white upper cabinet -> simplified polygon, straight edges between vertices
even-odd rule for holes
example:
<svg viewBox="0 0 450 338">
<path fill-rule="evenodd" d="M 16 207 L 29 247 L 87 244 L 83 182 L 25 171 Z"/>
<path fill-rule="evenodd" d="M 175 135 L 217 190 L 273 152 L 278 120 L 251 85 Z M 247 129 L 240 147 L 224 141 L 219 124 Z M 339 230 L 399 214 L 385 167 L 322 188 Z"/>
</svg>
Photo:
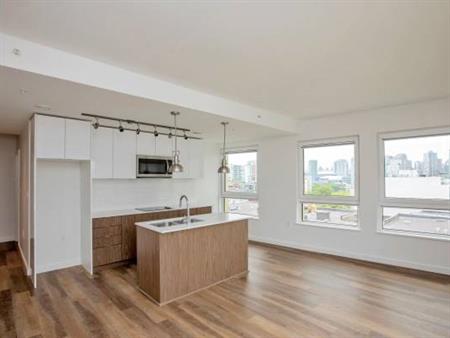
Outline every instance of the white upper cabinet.
<svg viewBox="0 0 450 338">
<path fill-rule="evenodd" d="M 65 119 L 65 159 L 90 160 L 90 131 L 91 127 L 89 122 L 70 119 Z"/>
<path fill-rule="evenodd" d="M 172 138 L 168 138 L 168 136 L 164 135 L 160 135 L 157 137 L 155 137 L 155 155 L 160 156 L 172 156 L 173 146 L 173 136 Z"/>
<path fill-rule="evenodd" d="M 36 148 L 36 157 L 43 159 L 62 159 L 85 160 L 89 160 L 90 156 L 90 122 L 77 120 L 36 114 L 34 118 L 35 120 L 35 130 L 36 136 L 35 140 Z"/>
<path fill-rule="evenodd" d="M 135 132 L 131 131 L 127 131 L 121 132 L 117 130 L 113 130 L 113 178 L 127 179 L 131 179 L 136 178 L 136 162 L 137 140 L 137 136 Z"/>
<path fill-rule="evenodd" d="M 180 152 L 180 161 L 184 168 L 184 171 L 181 173 L 174 173 L 173 176 L 174 179 L 191 179 L 200 178 L 203 176 L 204 156 L 204 149 L 203 142 L 198 140 L 191 139 L 185 140 L 179 137 L 178 142 L 178 148 Z"/>
<path fill-rule="evenodd" d="M 91 128 L 91 146 L 92 152 L 91 156 L 93 161 L 93 178 L 113 178 L 113 130 L 111 129 L 101 128 L 95 129 Z"/>
<path fill-rule="evenodd" d="M 36 156 L 37 158 L 52 159 L 65 159 L 65 120 L 66 119 L 41 115 L 36 114 L 34 117 L 35 121 L 35 136 Z"/>
<path fill-rule="evenodd" d="M 204 156 L 205 158 L 204 151 L 205 151 L 203 142 L 199 140 L 189 140 L 190 157 L 189 158 L 189 168 L 190 172 L 189 173 L 190 178 L 202 178 L 204 169 Z"/>
<path fill-rule="evenodd" d="M 147 133 L 143 133 L 141 132 L 137 137 L 137 154 L 140 155 L 155 155 L 155 136 L 152 134 Z"/>
</svg>

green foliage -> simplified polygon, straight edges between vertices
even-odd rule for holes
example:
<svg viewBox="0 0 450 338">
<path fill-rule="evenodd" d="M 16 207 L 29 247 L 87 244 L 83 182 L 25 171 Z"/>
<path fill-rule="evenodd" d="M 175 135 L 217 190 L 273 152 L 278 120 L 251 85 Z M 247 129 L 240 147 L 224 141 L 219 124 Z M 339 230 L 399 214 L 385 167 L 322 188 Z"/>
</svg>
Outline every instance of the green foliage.
<svg viewBox="0 0 450 338">
<path fill-rule="evenodd" d="M 310 194 L 314 195 L 325 196 L 350 196 L 350 192 L 346 190 L 344 185 L 333 183 L 323 183 L 321 184 L 315 183 L 312 187 Z M 347 210 L 352 207 L 347 205 L 325 204 L 320 204 L 320 207 L 323 208 L 341 210 Z"/>
<path fill-rule="evenodd" d="M 326 183 L 320 184 L 316 183 L 312 186 L 311 193 L 312 195 L 327 196 L 349 196 L 350 194 L 345 188 L 345 187 L 346 186 L 333 183 Z"/>
</svg>

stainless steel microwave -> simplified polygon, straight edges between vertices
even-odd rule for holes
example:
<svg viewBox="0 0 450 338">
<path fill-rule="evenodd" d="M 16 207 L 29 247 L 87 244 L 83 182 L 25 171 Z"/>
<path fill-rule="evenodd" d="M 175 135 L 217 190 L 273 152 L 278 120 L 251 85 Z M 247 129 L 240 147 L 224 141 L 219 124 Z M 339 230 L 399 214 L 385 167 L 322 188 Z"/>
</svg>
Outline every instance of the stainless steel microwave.
<svg viewBox="0 0 450 338">
<path fill-rule="evenodd" d="M 172 158 L 167 156 L 157 156 L 137 155 L 136 160 L 136 178 L 171 178 L 172 174 L 169 170 L 172 164 Z"/>
</svg>

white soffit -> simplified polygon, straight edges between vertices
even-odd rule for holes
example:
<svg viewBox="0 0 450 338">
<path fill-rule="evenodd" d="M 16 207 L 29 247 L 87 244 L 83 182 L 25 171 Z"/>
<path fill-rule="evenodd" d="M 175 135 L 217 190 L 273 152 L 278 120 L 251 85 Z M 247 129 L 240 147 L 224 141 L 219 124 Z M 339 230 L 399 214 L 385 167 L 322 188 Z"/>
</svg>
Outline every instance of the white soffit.
<svg viewBox="0 0 450 338">
<path fill-rule="evenodd" d="M 0 65 L 86 85 L 109 90 L 125 94 L 157 101 L 225 117 L 244 121 L 280 130 L 286 132 L 296 132 L 295 120 L 283 115 L 274 113 L 180 86 L 164 81 L 132 72 L 106 64 L 68 53 L 4 34 L 0 34 L 1 56 Z"/>
</svg>

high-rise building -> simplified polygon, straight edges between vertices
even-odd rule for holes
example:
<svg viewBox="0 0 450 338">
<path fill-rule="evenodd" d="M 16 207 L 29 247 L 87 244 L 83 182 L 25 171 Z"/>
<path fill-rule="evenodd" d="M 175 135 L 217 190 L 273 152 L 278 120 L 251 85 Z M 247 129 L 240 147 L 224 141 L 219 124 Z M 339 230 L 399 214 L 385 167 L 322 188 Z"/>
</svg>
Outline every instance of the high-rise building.
<svg viewBox="0 0 450 338">
<path fill-rule="evenodd" d="M 388 177 L 395 177 L 399 176 L 399 173 L 401 164 L 401 160 L 395 158 L 391 156 L 386 156 L 385 161 L 385 175 Z"/>
<path fill-rule="evenodd" d="M 318 161 L 316 160 L 309 160 L 308 165 L 308 173 L 311 178 L 311 182 L 315 182 L 317 180 L 318 174 Z"/>
<path fill-rule="evenodd" d="M 423 174 L 426 176 L 438 176 L 440 173 L 440 169 L 439 160 L 436 152 L 431 151 L 427 151 L 423 156 Z"/>
<path fill-rule="evenodd" d="M 248 161 L 245 167 L 245 181 L 248 183 L 255 183 L 256 181 L 256 162 L 252 160 L 253 161 Z"/>
<path fill-rule="evenodd" d="M 420 161 L 415 161 L 414 166 L 414 168 L 419 176 L 422 175 L 423 175 L 423 163 Z"/>
<path fill-rule="evenodd" d="M 344 178 L 348 176 L 349 176 L 349 166 L 348 161 L 344 159 L 341 159 L 334 162 L 334 172 L 335 174 Z"/>
<path fill-rule="evenodd" d="M 399 162 L 400 170 L 408 170 L 412 169 L 412 162 L 409 160 L 408 159 L 406 154 L 402 153 L 394 156 L 394 159 L 401 161 Z"/>
<path fill-rule="evenodd" d="M 245 180 L 245 170 L 243 165 L 232 165 L 231 168 L 233 180 L 237 182 L 244 182 Z"/>
<path fill-rule="evenodd" d="M 355 166 L 355 162 L 353 157 L 350 162 L 350 183 L 353 187 L 355 183 L 355 171 L 356 173 Z"/>
</svg>

